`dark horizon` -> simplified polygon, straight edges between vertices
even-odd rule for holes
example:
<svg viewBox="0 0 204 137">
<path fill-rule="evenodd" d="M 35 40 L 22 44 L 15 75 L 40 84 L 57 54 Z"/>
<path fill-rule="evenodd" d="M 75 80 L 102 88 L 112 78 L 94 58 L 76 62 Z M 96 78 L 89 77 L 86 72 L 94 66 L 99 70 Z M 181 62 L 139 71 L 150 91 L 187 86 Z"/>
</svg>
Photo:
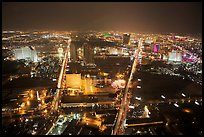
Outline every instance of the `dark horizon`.
<svg viewBox="0 0 204 137">
<path fill-rule="evenodd" d="M 116 2 L 103 3 L 99 2 L 82 2 L 78 3 L 70 2 L 51 2 L 47 3 L 43 2 L 3 2 L 2 7 L 2 30 L 36 30 L 69 31 L 89 31 L 87 30 L 102 31 L 115 30 L 125 32 L 151 32 L 155 33 L 159 32 L 168 33 L 192 33 L 190 34 L 198 33 L 202 33 L 202 2 L 165 2 L 161 3 L 157 2 Z"/>
</svg>

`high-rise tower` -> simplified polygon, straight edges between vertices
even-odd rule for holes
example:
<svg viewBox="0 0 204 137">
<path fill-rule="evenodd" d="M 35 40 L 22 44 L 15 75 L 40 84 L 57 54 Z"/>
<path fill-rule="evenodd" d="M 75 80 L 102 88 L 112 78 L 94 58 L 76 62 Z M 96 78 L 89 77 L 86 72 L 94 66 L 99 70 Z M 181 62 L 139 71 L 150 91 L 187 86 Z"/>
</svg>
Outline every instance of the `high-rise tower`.
<svg viewBox="0 0 204 137">
<path fill-rule="evenodd" d="M 15 57 L 17 60 L 20 59 L 29 59 L 34 62 L 37 62 L 38 57 L 37 59 L 37 53 L 35 49 L 36 48 L 34 48 L 30 46 L 31 47 L 24 47 L 16 49 L 14 49 L 14 53 Z"/>
<path fill-rule="evenodd" d="M 72 43 L 70 45 L 70 57 L 72 62 L 76 62 L 77 60 L 77 54 L 76 45 Z"/>
<path fill-rule="evenodd" d="M 94 63 L 93 59 L 94 51 L 93 53 L 93 48 L 91 47 L 92 46 L 86 43 L 84 43 L 82 49 L 83 47 L 84 54 L 84 58 L 85 64 L 93 64 Z"/>
<path fill-rule="evenodd" d="M 130 44 L 130 34 L 124 33 L 123 36 L 123 44 L 131 45 Z"/>
</svg>

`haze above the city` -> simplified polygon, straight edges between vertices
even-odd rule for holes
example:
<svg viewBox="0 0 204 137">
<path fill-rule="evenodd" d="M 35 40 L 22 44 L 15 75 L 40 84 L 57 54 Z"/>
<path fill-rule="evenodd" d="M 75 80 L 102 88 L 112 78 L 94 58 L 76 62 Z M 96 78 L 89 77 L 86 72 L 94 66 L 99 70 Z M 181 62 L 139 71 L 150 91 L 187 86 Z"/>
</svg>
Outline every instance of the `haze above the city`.
<svg viewBox="0 0 204 137">
<path fill-rule="evenodd" d="M 16 30 L 57 30 L 70 31 L 68 30 L 85 31 L 89 30 L 104 31 L 115 30 L 127 32 L 159 32 L 192 33 L 202 33 L 202 2 L 166 2 L 162 3 L 154 2 L 139 2 L 131 3 L 121 2 L 117 3 L 85 2 L 76 3 L 70 2 L 62 3 L 64 2 L 51 2 L 47 3 L 41 2 L 17 2 L 19 3 L 12 2 L 6 3 L 6 2 L 2 4 L 2 26 L 3 30 L 7 30 L 11 29 Z"/>
</svg>

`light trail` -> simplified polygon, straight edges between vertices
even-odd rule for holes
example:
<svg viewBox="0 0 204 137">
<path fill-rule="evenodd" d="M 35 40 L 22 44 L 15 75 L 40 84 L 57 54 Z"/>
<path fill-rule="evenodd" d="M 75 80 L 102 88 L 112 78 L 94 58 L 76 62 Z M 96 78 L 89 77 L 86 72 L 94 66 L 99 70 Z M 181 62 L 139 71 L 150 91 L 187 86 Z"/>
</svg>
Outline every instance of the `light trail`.
<svg viewBox="0 0 204 137">
<path fill-rule="evenodd" d="M 62 90 L 60 90 L 62 86 L 63 76 L 64 72 L 65 73 L 67 62 L 68 60 L 70 63 L 70 59 L 68 55 L 69 53 L 70 55 L 69 51 L 70 53 L 70 48 L 71 38 L 69 38 L 68 43 L 67 49 L 66 50 L 65 55 L 61 68 L 60 74 L 58 80 L 56 94 L 56 96 L 54 100 L 54 110 L 57 111 L 58 109 L 59 100 L 60 92 Z"/>
<path fill-rule="evenodd" d="M 145 123 L 133 124 L 129 124 L 125 126 L 140 126 L 147 125 L 158 124 L 162 124 L 163 122 L 164 121 L 159 121 L 157 122 L 153 122 Z"/>
<path fill-rule="evenodd" d="M 66 50 L 64 59 L 62 65 L 60 73 L 58 80 L 57 88 L 61 88 L 63 76 L 65 68 L 66 68 L 67 62 L 69 51 L 70 44 L 71 40 L 69 40 L 68 43 L 67 50 Z M 69 60 L 70 60 L 70 59 L 69 58 Z"/>
</svg>

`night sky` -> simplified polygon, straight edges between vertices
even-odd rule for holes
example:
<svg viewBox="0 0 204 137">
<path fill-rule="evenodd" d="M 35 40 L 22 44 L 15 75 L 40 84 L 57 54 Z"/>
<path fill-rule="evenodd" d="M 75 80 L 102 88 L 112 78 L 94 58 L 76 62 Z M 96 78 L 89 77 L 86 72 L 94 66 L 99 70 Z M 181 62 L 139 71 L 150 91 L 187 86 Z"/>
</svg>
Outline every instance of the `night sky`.
<svg viewBox="0 0 204 137">
<path fill-rule="evenodd" d="M 8 2 L 6 3 L 2 3 L 2 29 L 5 30 L 11 29 L 16 30 L 63 30 L 67 31 L 72 30 L 84 31 L 89 30 L 106 30 L 104 31 L 112 30 L 116 30 L 126 32 L 167 32 L 202 33 L 202 2 L 168 2 L 163 3 L 153 2 L 143 2 L 145 3 L 138 2 L 132 3 L 128 2 L 114 3 L 116 2 L 110 3 L 111 2 L 104 3 L 94 2 L 96 3 L 86 2 L 82 3 L 82 2 L 75 3 L 67 2 L 66 3 L 60 2 L 49 3 L 39 2 L 20 2 L 16 3 L 12 2 Z"/>
</svg>

